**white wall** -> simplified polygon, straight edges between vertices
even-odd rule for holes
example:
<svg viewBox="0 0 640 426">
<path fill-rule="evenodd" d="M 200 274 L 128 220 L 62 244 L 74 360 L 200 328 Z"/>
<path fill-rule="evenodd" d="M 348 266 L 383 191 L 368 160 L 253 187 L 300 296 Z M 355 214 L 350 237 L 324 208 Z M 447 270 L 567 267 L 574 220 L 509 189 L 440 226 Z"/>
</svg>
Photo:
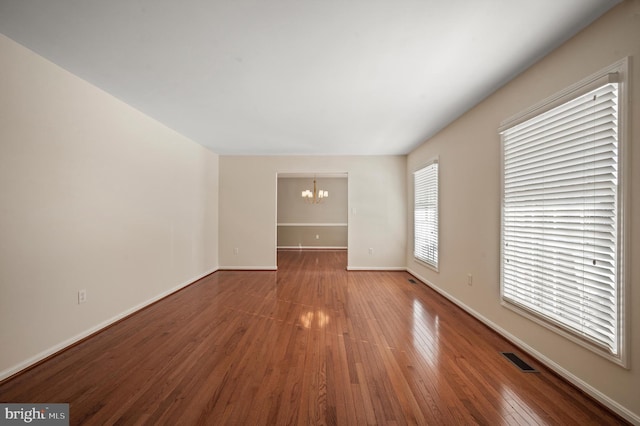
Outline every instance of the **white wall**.
<svg viewBox="0 0 640 426">
<path fill-rule="evenodd" d="M 409 242 L 407 249 L 407 266 L 414 272 L 508 334 L 516 336 L 520 342 L 585 389 L 634 421 L 640 423 L 640 263 L 636 261 L 640 252 L 640 128 L 638 117 L 640 101 L 640 76 L 637 65 L 640 60 L 640 2 L 636 0 L 622 3 L 568 42 L 408 155 L 407 186 L 412 191 L 412 172 L 430 158 L 440 156 L 440 272 L 436 273 L 415 262 L 412 255 L 412 192 L 408 197 Z M 628 233 L 631 243 L 630 261 L 634 259 L 631 266 L 631 370 L 626 370 L 500 306 L 499 294 L 500 188 L 500 141 L 497 131 L 501 121 L 626 56 L 631 56 L 630 106 L 631 192 L 631 227 Z M 467 273 L 473 274 L 473 287 L 467 286 Z"/>
<path fill-rule="evenodd" d="M 307 157 L 285 156 L 220 156 L 220 218 L 219 259 L 221 268 L 276 269 L 276 198 L 277 174 L 310 172 L 325 173 L 348 173 L 348 201 L 349 207 L 348 230 L 349 238 L 348 265 L 351 269 L 364 268 L 404 268 L 406 244 L 406 156 Z M 373 248 L 373 255 L 368 254 L 368 248 Z M 238 254 L 234 254 L 234 248 L 238 248 Z"/>
<path fill-rule="evenodd" d="M 0 34 L 0 230 L 0 379 L 68 344 L 129 311 L 217 268 L 217 230 L 218 156 L 40 57 Z M 77 304 L 78 289 L 87 289 L 88 301 L 81 305 Z"/>
</svg>

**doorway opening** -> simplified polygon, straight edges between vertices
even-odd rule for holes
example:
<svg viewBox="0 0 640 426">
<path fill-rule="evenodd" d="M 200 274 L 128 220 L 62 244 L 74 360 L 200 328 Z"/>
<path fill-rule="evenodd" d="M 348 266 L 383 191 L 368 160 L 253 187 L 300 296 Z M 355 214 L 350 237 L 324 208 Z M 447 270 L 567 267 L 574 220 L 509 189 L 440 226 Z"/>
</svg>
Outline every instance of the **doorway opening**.
<svg viewBox="0 0 640 426">
<path fill-rule="evenodd" d="M 277 173 L 277 201 L 276 246 L 277 252 L 294 250 L 303 251 L 319 250 L 348 251 L 348 173 Z M 342 256 L 345 260 L 346 269 L 346 256 Z"/>
</svg>

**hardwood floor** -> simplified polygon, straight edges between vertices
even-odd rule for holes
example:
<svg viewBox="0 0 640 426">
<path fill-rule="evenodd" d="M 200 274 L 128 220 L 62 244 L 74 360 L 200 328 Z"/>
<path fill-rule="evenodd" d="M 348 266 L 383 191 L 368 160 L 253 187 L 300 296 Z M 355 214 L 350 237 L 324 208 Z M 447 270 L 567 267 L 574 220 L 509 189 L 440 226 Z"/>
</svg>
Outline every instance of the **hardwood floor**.
<svg viewBox="0 0 640 426">
<path fill-rule="evenodd" d="M 585 425 L 622 424 L 621 420 L 521 353 L 512 345 L 424 285 L 409 283 L 410 274 L 402 272 L 346 272 L 346 251 L 283 251 L 278 254 L 279 272 L 220 271 L 142 311 L 0 386 L 0 402 L 70 402 L 71 424 L 158 424 L 179 425 L 382 424 Z M 499 352 L 517 352 L 541 373 L 522 373 Z"/>
</svg>

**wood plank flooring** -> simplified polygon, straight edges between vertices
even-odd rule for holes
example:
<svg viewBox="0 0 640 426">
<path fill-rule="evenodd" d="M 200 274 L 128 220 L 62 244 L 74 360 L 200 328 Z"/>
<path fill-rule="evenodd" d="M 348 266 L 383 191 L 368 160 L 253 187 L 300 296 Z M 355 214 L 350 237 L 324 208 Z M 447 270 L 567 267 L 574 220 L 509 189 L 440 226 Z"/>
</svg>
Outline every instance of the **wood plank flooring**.
<svg viewBox="0 0 640 426">
<path fill-rule="evenodd" d="M 0 402 L 70 402 L 71 424 L 236 425 L 360 425 L 438 425 L 471 424 L 494 425 L 613 425 L 622 421 L 529 358 L 512 345 L 424 285 L 407 282 L 411 276 L 403 272 L 346 272 L 346 251 L 279 251 L 277 272 L 220 271 L 155 304 L 0 386 Z M 523 374 L 499 352 L 514 351 L 541 372 Z"/>
</svg>

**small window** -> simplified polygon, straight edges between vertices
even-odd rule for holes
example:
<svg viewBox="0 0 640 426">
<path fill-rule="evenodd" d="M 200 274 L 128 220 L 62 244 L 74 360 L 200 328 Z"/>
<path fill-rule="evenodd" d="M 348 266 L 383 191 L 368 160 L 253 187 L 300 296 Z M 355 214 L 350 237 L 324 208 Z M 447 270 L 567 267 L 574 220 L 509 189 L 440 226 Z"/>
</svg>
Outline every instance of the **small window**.
<svg viewBox="0 0 640 426">
<path fill-rule="evenodd" d="M 521 313 L 624 365 L 624 319 L 623 224 L 622 207 L 625 203 L 621 186 L 623 175 L 621 117 L 621 77 L 626 74 L 626 65 L 606 70 L 570 91 L 554 98 L 503 127 L 501 132 L 503 161 L 502 191 L 501 294 L 504 305 Z"/>
<path fill-rule="evenodd" d="M 437 270 L 438 268 L 438 161 L 435 160 L 414 173 L 414 254 L 415 258 L 424 263 Z"/>
</svg>

